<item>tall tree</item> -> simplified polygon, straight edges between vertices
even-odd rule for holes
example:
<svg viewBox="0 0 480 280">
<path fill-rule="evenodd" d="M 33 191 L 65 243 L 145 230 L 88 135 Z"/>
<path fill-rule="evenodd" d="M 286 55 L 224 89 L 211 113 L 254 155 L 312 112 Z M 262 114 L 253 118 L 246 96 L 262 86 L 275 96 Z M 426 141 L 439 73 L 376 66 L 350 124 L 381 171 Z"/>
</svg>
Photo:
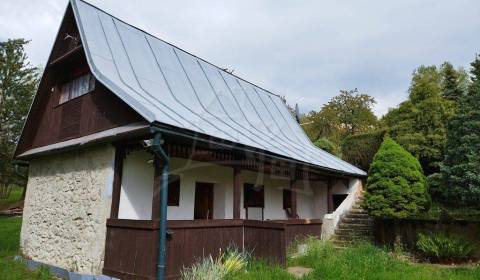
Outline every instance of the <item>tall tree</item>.
<svg viewBox="0 0 480 280">
<path fill-rule="evenodd" d="M 370 131 L 376 127 L 378 121 L 372 110 L 373 105 L 376 103 L 373 97 L 366 94 L 360 94 L 356 88 L 355 90 L 341 90 L 339 95 L 334 97 L 318 112 L 312 112 L 305 117 L 301 122 L 308 123 L 304 127 L 311 139 L 315 141 L 323 137 L 333 142 L 338 145 L 347 136 Z"/>
<path fill-rule="evenodd" d="M 468 94 L 463 96 L 459 100 L 457 115 L 448 123 L 448 137 L 445 158 L 442 168 L 443 186 L 442 196 L 446 203 L 468 206 L 478 206 L 480 203 L 480 105 L 480 56 L 476 56 L 475 61 L 471 63 L 472 68 L 471 72 L 472 76 Z"/>
<path fill-rule="evenodd" d="M 12 184 L 19 183 L 21 180 L 15 171 L 12 158 L 16 142 L 18 141 L 22 128 L 38 82 L 38 68 L 30 66 L 24 47 L 29 42 L 23 39 L 17 39 L 0 42 L 0 195 L 7 195 Z"/>
<path fill-rule="evenodd" d="M 463 95 L 465 90 L 462 86 L 463 76 L 464 75 L 461 69 L 458 71 L 454 68 L 452 64 L 448 62 L 444 62 L 441 67 L 442 79 L 442 85 L 443 97 L 447 99 L 452 101 L 457 102 L 459 98 Z"/>
<path fill-rule="evenodd" d="M 411 85 L 409 89 L 409 100 L 401 103 L 399 107 L 388 112 L 382 120 L 388 128 L 391 137 L 397 141 L 402 146 L 418 158 L 426 174 L 429 175 L 439 171 L 440 164 L 443 159 L 444 146 L 446 141 L 446 126 L 448 121 L 454 114 L 454 102 L 443 98 L 442 81 L 442 76 L 440 71 L 434 66 L 422 66 L 413 72 Z"/>
</svg>

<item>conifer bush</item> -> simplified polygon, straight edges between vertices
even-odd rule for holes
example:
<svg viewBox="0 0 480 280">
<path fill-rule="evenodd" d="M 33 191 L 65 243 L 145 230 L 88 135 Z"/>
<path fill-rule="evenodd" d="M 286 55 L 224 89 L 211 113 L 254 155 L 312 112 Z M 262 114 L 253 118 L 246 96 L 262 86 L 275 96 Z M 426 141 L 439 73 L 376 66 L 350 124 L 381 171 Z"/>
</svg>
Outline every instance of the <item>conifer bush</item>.
<svg viewBox="0 0 480 280">
<path fill-rule="evenodd" d="M 377 217 L 404 218 L 418 214 L 420 212 L 427 210 L 430 202 L 426 186 L 426 180 L 419 161 L 388 136 L 382 143 L 371 164 L 365 192 L 365 198 L 363 204 L 363 208 L 372 216 Z"/>
</svg>

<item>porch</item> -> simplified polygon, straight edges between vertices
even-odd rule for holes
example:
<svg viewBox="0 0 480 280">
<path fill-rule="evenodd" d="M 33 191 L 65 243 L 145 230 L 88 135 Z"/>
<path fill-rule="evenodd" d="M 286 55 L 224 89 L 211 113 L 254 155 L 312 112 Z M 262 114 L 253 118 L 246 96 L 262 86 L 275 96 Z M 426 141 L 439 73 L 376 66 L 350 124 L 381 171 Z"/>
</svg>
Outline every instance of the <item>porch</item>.
<svg viewBox="0 0 480 280">
<path fill-rule="evenodd" d="M 230 246 L 251 252 L 253 256 L 283 265 L 286 261 L 287 248 L 292 241 L 302 236 L 321 236 L 323 217 L 334 210 L 350 192 L 355 181 L 349 178 L 328 174 L 270 159 L 258 159 L 252 155 L 236 153 L 168 143 L 164 144 L 170 157 L 170 167 L 168 189 L 168 230 L 166 266 L 166 274 L 169 279 L 178 278 L 181 269 L 209 255 L 216 256 Z M 107 222 L 107 230 L 103 274 L 124 279 L 155 279 L 159 232 L 160 164 L 145 148 L 135 144 L 117 145 L 114 174 L 111 215 Z"/>
<path fill-rule="evenodd" d="M 230 246 L 232 246 L 252 252 L 253 256 L 282 265 L 286 263 L 286 252 L 288 244 L 299 236 L 319 235 L 321 231 L 321 221 L 316 220 L 263 221 L 247 220 L 188 220 L 184 221 L 168 221 L 168 226 L 170 233 L 167 243 L 167 279 L 175 279 L 179 277 L 181 269 L 208 255 L 215 257 Z M 124 279 L 155 279 L 158 241 L 158 221 L 108 219 L 107 225 L 107 237 L 105 261 L 103 270 L 104 274 Z"/>
</svg>

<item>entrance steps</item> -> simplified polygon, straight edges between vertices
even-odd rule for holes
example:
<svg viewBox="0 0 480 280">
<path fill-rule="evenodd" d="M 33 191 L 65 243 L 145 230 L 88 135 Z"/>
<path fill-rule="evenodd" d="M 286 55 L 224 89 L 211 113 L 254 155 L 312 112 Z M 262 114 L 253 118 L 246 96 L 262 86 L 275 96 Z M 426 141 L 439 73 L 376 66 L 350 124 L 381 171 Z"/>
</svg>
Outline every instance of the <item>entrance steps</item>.
<svg viewBox="0 0 480 280">
<path fill-rule="evenodd" d="M 361 208 L 361 204 L 364 196 L 359 196 L 351 208 L 341 219 L 331 239 L 335 247 L 340 248 L 345 248 L 350 246 L 357 242 L 368 241 L 373 241 L 373 219 L 368 215 L 366 211 Z"/>
</svg>

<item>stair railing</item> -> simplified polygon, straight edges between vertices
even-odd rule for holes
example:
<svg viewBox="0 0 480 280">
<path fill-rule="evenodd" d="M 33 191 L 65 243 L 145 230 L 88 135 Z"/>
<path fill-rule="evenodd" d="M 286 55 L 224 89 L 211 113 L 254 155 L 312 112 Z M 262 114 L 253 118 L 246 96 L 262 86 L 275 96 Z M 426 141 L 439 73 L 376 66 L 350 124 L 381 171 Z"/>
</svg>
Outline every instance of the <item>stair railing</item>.
<svg viewBox="0 0 480 280">
<path fill-rule="evenodd" d="M 322 225 L 322 231 L 321 236 L 322 240 L 329 240 L 335 232 L 335 230 L 340 222 L 341 218 L 349 212 L 356 202 L 358 197 L 362 191 L 362 181 L 359 179 L 353 179 L 351 182 L 352 186 L 350 188 L 350 193 L 333 213 L 329 213 L 324 215 Z"/>
</svg>

